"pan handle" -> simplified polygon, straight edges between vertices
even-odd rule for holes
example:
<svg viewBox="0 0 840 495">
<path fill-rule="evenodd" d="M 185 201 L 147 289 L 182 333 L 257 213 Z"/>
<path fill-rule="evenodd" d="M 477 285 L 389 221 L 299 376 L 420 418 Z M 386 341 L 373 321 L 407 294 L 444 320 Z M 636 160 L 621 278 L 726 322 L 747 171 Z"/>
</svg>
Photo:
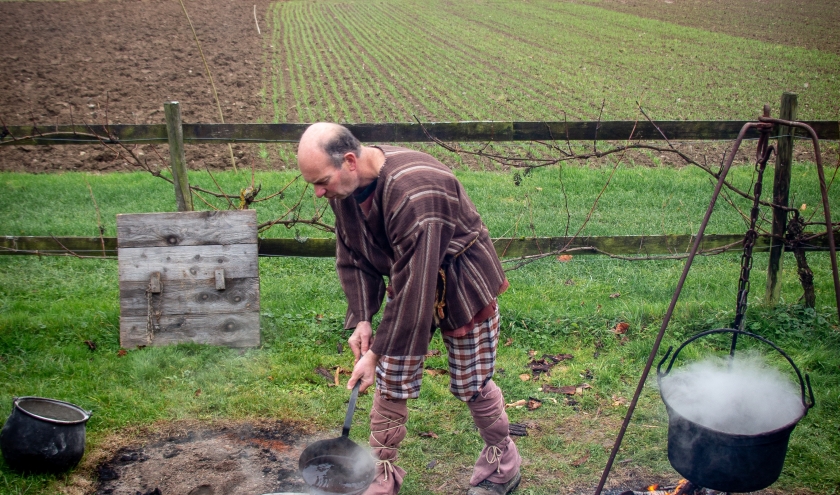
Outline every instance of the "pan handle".
<svg viewBox="0 0 840 495">
<path fill-rule="evenodd" d="M 342 436 L 348 437 L 351 427 L 353 417 L 355 410 L 360 387 L 362 379 L 359 379 L 356 383 L 352 390 L 344 423 L 342 432 Z"/>
</svg>

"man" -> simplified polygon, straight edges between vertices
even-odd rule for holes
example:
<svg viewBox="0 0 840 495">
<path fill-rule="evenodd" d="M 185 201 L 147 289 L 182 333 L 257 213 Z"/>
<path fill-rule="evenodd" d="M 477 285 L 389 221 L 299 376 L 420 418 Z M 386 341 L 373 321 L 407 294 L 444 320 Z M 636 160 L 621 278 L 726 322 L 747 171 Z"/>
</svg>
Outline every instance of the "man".
<svg viewBox="0 0 840 495">
<path fill-rule="evenodd" d="M 449 354 L 450 391 L 467 405 L 485 445 L 474 467 L 467 495 L 502 495 L 514 491 L 520 480 L 520 457 L 510 437 L 504 397 L 492 379 L 499 333 L 499 316 L 496 297 L 509 287 L 485 225 L 459 182 L 447 167 L 425 153 L 391 146 L 363 146 L 344 126 L 319 122 L 307 128 L 299 143 L 298 162 L 303 178 L 314 186 L 316 197 L 327 197 L 336 216 L 337 272 L 348 302 L 345 329 L 355 328 L 348 342 L 357 360 L 347 388 L 361 380 L 362 391 L 376 381 L 369 442 L 378 461 L 375 480 L 364 495 L 392 495 L 398 493 L 406 472 L 395 464 L 398 446 L 406 433 L 407 399 L 419 397 L 425 355 L 435 327 L 440 329 Z M 387 302 L 374 339 L 371 322 L 387 294 Z"/>
</svg>

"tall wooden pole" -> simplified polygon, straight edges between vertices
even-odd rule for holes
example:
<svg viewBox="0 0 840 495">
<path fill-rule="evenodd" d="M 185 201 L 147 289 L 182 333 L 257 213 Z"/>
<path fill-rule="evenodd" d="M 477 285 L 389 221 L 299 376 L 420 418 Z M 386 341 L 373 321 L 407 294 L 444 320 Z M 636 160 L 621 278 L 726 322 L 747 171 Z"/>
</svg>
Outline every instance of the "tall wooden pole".
<svg viewBox="0 0 840 495">
<path fill-rule="evenodd" d="M 773 237 L 771 245 L 766 284 L 765 303 L 769 306 L 775 306 L 779 300 L 781 284 L 780 275 L 782 264 L 782 256 L 784 249 L 784 244 L 781 239 L 785 234 L 787 219 L 787 212 L 781 208 L 774 208 L 773 213 L 772 233 Z M 773 195 L 773 203 L 782 206 L 788 207 L 791 176 L 791 167 L 793 159 L 794 129 L 787 126 L 779 126 L 779 136 L 777 143 L 777 156 L 774 176 Z M 791 121 L 796 120 L 797 110 L 797 94 L 791 93 L 784 93 L 781 98 L 780 119 Z"/>
<path fill-rule="evenodd" d="M 179 103 L 176 101 L 164 102 L 165 115 L 169 145 L 170 159 L 178 211 L 193 211 L 193 206 L 188 179 L 184 149 L 183 131 Z"/>
</svg>

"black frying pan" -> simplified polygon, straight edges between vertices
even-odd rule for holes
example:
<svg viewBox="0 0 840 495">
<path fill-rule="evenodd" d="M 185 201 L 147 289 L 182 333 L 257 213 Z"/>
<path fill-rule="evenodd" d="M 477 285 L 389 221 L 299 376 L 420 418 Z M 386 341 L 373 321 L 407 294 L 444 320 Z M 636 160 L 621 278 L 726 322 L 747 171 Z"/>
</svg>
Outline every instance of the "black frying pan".
<svg viewBox="0 0 840 495">
<path fill-rule="evenodd" d="M 335 439 L 321 440 L 309 445 L 302 453 L 299 459 L 299 468 L 304 480 L 314 495 L 359 495 L 372 483 L 375 473 L 375 463 L 370 453 L 348 438 L 361 381 L 358 380 L 352 391 L 341 436 Z"/>
</svg>

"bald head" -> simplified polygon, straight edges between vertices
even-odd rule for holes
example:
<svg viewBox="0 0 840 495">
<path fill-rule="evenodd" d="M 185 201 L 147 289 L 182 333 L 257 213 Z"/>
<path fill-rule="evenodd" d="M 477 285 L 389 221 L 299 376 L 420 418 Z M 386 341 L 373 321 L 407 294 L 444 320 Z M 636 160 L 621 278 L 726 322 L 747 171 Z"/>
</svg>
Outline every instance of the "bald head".
<svg viewBox="0 0 840 495">
<path fill-rule="evenodd" d="M 346 153 L 350 152 L 359 157 L 361 153 L 361 145 L 358 139 L 354 137 L 348 129 L 340 125 L 333 123 L 322 122 L 311 125 L 307 128 L 301 137 L 298 149 L 298 161 L 299 167 L 304 167 L 313 159 L 321 161 L 325 154 L 335 168 L 341 168 Z"/>
</svg>

